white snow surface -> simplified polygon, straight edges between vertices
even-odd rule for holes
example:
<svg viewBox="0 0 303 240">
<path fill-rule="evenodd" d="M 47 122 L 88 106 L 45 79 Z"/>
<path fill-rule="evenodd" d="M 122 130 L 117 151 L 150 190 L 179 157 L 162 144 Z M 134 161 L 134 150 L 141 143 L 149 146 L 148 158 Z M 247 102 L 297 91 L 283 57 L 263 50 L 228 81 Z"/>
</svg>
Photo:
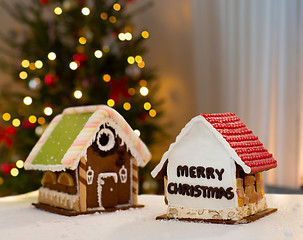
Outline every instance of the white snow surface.
<svg viewBox="0 0 303 240">
<path fill-rule="evenodd" d="M 269 207 L 277 207 L 278 211 L 255 222 L 239 225 L 227 225 L 204 223 L 182 222 L 177 220 L 163 221 L 154 220 L 156 216 L 164 214 L 167 208 L 163 200 L 163 196 L 147 195 L 139 195 L 139 203 L 144 204 L 145 208 L 114 212 L 112 213 L 97 213 L 90 215 L 83 215 L 72 217 L 63 216 L 34 208 L 31 203 L 37 201 L 37 191 L 26 194 L 17 196 L 0 198 L 0 239 L 19 240 L 26 240 L 71 239 L 75 240 L 92 239 L 109 239 L 113 240 L 120 239 L 144 240 L 155 239 L 170 239 L 174 240 L 179 239 L 185 240 L 190 239 L 218 239 L 222 240 L 227 239 L 240 239 L 245 240 L 256 239 L 260 240 L 265 239 L 303 239 L 303 195 L 287 195 L 267 194 L 267 199 Z"/>
</svg>

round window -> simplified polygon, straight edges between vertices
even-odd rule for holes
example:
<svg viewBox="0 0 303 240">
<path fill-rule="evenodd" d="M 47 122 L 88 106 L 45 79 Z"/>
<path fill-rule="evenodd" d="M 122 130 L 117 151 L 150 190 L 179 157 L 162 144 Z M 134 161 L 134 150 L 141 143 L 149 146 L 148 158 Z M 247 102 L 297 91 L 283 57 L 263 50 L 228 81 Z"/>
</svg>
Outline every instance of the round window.
<svg viewBox="0 0 303 240">
<path fill-rule="evenodd" d="M 111 130 L 107 128 L 104 128 L 100 130 L 97 136 L 97 140 L 96 142 L 98 146 L 98 148 L 102 151 L 110 151 L 115 145 L 115 136 L 113 132 Z"/>
</svg>

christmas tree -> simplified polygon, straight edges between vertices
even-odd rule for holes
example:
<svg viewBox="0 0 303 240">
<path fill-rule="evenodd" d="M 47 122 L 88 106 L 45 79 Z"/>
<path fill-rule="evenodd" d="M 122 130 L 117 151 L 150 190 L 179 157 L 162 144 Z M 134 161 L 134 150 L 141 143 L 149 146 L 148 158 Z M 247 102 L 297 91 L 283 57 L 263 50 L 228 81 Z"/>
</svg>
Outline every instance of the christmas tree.
<svg viewBox="0 0 303 240">
<path fill-rule="evenodd" d="M 154 99 L 157 88 L 153 69 L 147 67 L 143 57 L 145 52 L 144 41 L 149 37 L 149 33 L 144 29 L 136 30 L 130 21 L 136 11 L 132 12 L 127 11 L 127 7 L 133 1 L 121 0 L 93 0 L 89 1 L 81 0 L 32 0 L 31 4 L 27 5 L 22 2 L 12 5 L 7 2 L 2 4 L 3 8 L 22 25 L 22 32 L 8 35 L 2 34 L 2 41 L 6 43 L 6 47 L 1 49 L 1 54 L 6 56 L 5 61 L 1 61 L 1 67 L 10 73 L 16 87 L 22 85 L 21 91 L 9 87 L 1 92 L 0 151 L 1 155 L 0 164 L 0 195 L 21 193 L 37 189 L 40 185 L 40 172 L 23 171 L 23 163 L 32 148 L 52 118 L 67 107 L 85 105 L 105 104 L 116 109 L 136 131 L 147 145 L 153 144 L 154 135 L 161 131 L 156 120 L 161 114 L 159 110 L 160 102 Z M 141 182 L 148 176 L 151 167 L 147 167 L 141 174 Z M 16 58 L 7 59 L 8 55 L 14 56 L 13 52 L 17 52 L 19 59 L 16 65 Z M 143 11 L 144 5 L 137 12 Z"/>
</svg>

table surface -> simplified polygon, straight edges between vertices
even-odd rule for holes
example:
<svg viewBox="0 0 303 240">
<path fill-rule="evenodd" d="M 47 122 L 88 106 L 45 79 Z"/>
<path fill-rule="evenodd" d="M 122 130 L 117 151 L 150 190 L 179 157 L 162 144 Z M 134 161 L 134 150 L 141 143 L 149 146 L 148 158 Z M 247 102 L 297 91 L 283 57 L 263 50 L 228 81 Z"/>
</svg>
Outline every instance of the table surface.
<svg viewBox="0 0 303 240">
<path fill-rule="evenodd" d="M 138 239 L 142 240 L 155 239 L 225 239 L 269 239 L 303 239 L 303 195 L 290 195 L 266 194 L 269 207 L 277 207 L 278 211 L 257 221 L 248 224 L 234 225 L 228 225 L 204 223 L 184 222 L 176 220 L 164 221 L 157 221 L 154 217 L 166 213 L 166 206 L 163 200 L 163 196 L 147 195 L 139 195 L 139 202 L 146 206 L 140 209 L 133 209 L 125 211 L 119 211 L 112 213 L 97 213 L 90 215 L 83 215 L 72 217 L 67 217 L 44 211 L 35 208 L 30 204 L 37 201 L 37 191 L 26 194 L 17 196 L 0 198 L 0 239 L 12 240 L 17 239 L 43 240 L 54 239 L 108 239 L 112 240 L 119 239 Z"/>
</svg>

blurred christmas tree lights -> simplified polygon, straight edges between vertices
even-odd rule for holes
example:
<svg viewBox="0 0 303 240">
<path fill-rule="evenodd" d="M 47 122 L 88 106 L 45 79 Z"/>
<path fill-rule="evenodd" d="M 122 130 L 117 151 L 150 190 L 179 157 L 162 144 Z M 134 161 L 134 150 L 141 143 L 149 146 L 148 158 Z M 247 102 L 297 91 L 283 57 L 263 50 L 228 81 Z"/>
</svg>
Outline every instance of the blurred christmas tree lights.
<svg viewBox="0 0 303 240">
<path fill-rule="evenodd" d="M 22 85 L 22 91 L 2 89 L 0 97 L 1 101 L 0 108 L 1 117 L 0 126 L 0 152 L 2 157 L 0 161 L 0 195 L 21 193 L 37 189 L 40 185 L 40 172 L 24 171 L 23 166 L 24 161 L 32 148 L 47 126 L 50 120 L 56 115 L 61 113 L 64 108 L 72 106 L 83 105 L 106 104 L 120 112 L 147 145 L 154 143 L 154 135 L 162 131 L 156 120 L 162 113 L 160 109 L 161 102 L 154 99 L 158 87 L 153 69 L 147 67 L 143 57 L 146 51 L 144 41 L 149 38 L 149 32 L 145 30 L 136 31 L 130 20 L 134 16 L 127 11 L 127 6 L 133 1 L 75 0 L 32 0 L 31 4 L 27 5 L 21 2 L 13 5 L 7 1 L 2 3 L 2 7 L 15 19 L 22 25 L 22 32 L 13 37 L 2 33 L 1 38 L 6 46 L 5 51 L 0 51 L 2 55 L 10 51 L 18 51 L 20 59 L 16 65 L 16 57 L 0 62 L 3 69 L 10 73 L 16 86 Z M 151 168 L 147 168 L 141 174 L 141 182 L 145 179 Z"/>
</svg>

